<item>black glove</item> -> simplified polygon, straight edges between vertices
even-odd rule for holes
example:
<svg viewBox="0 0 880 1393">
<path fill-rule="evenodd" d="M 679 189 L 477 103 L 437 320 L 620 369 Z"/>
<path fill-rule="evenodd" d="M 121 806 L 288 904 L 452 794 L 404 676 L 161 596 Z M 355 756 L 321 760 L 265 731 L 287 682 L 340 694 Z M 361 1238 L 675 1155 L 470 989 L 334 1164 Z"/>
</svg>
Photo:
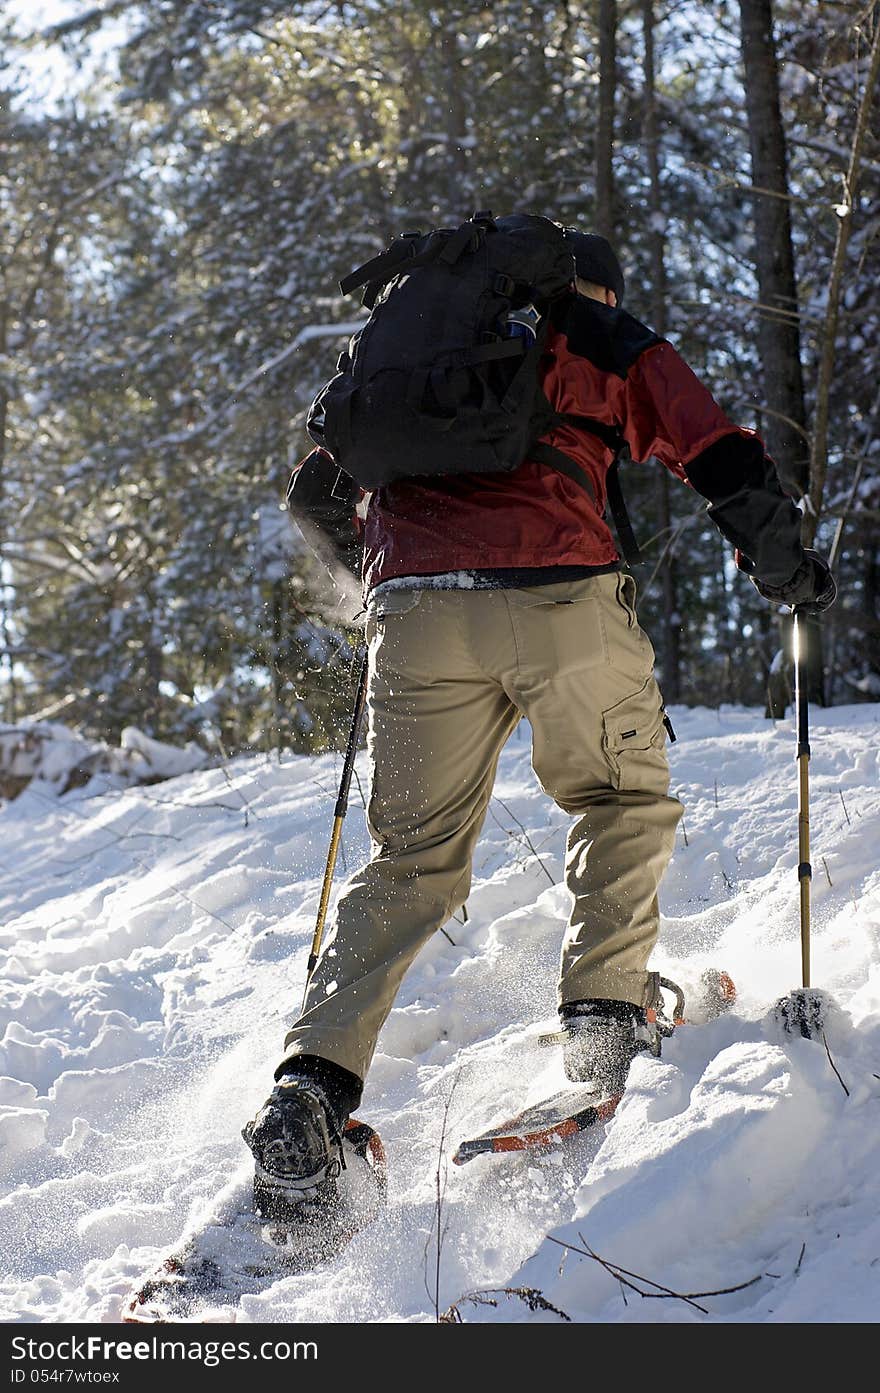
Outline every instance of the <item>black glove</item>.
<svg viewBox="0 0 880 1393">
<path fill-rule="evenodd" d="M 363 544 L 355 509 L 362 491 L 352 478 L 338 468 L 329 453 L 317 447 L 294 470 L 287 488 L 288 510 L 311 549 L 339 584 L 339 565 L 360 581 Z"/>
<path fill-rule="evenodd" d="M 837 593 L 836 583 L 828 565 L 815 551 L 805 550 L 803 560 L 789 581 L 781 585 L 769 585 L 753 575 L 750 579 L 762 597 L 773 603 L 806 609 L 816 613 L 825 610 L 833 604 Z"/>
</svg>

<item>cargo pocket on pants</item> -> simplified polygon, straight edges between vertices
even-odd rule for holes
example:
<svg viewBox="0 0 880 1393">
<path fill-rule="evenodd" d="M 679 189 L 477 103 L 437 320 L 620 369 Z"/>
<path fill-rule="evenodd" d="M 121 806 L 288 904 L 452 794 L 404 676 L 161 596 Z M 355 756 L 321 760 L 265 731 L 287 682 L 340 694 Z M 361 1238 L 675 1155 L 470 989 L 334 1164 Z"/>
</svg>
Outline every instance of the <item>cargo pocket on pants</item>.
<svg viewBox="0 0 880 1393">
<path fill-rule="evenodd" d="M 603 749 L 610 770 L 612 786 L 622 791 L 643 791 L 664 795 L 668 794 L 669 770 L 665 747 L 666 735 L 662 697 L 653 675 L 636 691 L 603 712 Z"/>
</svg>

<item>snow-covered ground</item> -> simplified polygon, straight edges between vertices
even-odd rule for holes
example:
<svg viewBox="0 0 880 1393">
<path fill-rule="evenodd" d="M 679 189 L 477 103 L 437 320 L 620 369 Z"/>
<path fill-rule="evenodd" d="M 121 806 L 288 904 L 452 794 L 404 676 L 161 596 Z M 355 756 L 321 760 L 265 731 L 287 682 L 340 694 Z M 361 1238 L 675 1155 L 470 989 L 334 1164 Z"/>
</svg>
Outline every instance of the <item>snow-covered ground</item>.
<svg viewBox="0 0 880 1393">
<path fill-rule="evenodd" d="M 772 1003 L 800 983 L 794 723 L 767 723 L 756 710 L 674 710 L 673 783 L 687 810 L 662 896 L 663 931 L 653 965 L 686 987 L 710 964 L 728 969 L 740 993 L 731 1015 L 675 1034 L 660 1060 L 637 1059 L 626 1098 L 609 1126 L 538 1158 L 480 1158 L 461 1169 L 447 1164 L 456 1141 L 564 1084 L 557 1052 L 535 1043 L 535 1026 L 553 1018 L 556 959 L 569 898 L 560 882 L 566 817 L 541 794 L 530 771 L 525 727 L 507 747 L 478 853 L 467 923 L 450 922 L 418 958 L 383 1032 L 361 1113 L 381 1129 L 390 1159 L 389 1210 L 325 1268 L 242 1298 L 238 1321 L 428 1321 L 455 1302 L 464 1321 L 560 1321 L 559 1315 L 496 1289 L 528 1287 L 575 1321 L 780 1322 L 876 1321 L 880 1309 L 880 705 L 813 711 L 813 981 L 835 997 L 826 1045 L 778 1036 L 771 1023 Z M 0 811 L 0 1159 L 0 1245 L 9 1266 L 0 1289 L 4 1321 L 118 1321 L 125 1296 L 248 1157 L 238 1132 L 268 1092 L 284 1029 L 299 1007 L 339 769 L 337 758 L 240 759 L 147 788 L 78 790 L 60 799 L 37 783 Z M 343 836 L 345 865 L 352 870 L 368 852 L 362 810 L 356 793 Z M 446 1180 L 439 1290 L 435 1291 L 437 1166 Z M 639 1275 L 652 1300 L 623 1285 L 597 1259 Z M 658 1289 L 687 1294 L 742 1289 L 685 1302 Z M 492 1288 L 497 1306 L 460 1298 Z"/>
</svg>

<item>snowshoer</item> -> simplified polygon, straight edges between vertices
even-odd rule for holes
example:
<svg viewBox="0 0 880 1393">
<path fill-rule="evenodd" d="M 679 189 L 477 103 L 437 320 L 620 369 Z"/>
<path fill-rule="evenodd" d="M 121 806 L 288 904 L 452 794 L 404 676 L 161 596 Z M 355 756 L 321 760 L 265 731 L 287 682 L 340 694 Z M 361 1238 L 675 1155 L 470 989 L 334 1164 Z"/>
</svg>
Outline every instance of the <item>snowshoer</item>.
<svg viewBox="0 0 880 1393">
<path fill-rule="evenodd" d="M 257 1162 L 258 1196 L 279 1210 L 333 1181 L 341 1163 L 340 1137 L 345 1120 L 358 1105 L 381 1027 L 414 955 L 468 898 L 473 851 L 488 807 L 500 751 L 521 718 L 531 722 L 533 768 L 545 792 L 572 817 L 564 872 L 573 907 L 562 947 L 558 994 L 567 1078 L 594 1081 L 600 1094 L 620 1093 L 635 1055 L 652 1046 L 652 1016 L 659 1003 L 659 976 L 647 966 L 658 932 L 658 888 L 669 860 L 682 807 L 670 794 L 666 742 L 670 727 L 653 671 L 654 649 L 637 621 L 636 590 L 603 516 L 614 449 L 596 433 L 559 420 L 542 441 L 565 452 L 589 477 L 591 491 L 532 453 L 513 471 L 397 480 L 366 495 L 319 447 L 300 464 L 291 483 L 291 511 L 328 561 L 339 562 L 362 581 L 367 609 L 371 859 L 344 886 L 302 1010 L 288 1033 L 273 1092 L 244 1133 Z M 624 275 L 610 244 L 600 236 L 567 229 L 577 278 L 551 305 L 541 368 L 543 390 L 556 412 L 592 419 L 623 436 L 636 462 L 654 458 L 709 501 L 708 513 L 761 593 L 772 602 L 825 608 L 835 597 L 834 581 L 824 560 L 801 545 L 801 513 L 783 490 L 758 434 L 733 424 L 672 346 L 623 309 Z"/>
</svg>

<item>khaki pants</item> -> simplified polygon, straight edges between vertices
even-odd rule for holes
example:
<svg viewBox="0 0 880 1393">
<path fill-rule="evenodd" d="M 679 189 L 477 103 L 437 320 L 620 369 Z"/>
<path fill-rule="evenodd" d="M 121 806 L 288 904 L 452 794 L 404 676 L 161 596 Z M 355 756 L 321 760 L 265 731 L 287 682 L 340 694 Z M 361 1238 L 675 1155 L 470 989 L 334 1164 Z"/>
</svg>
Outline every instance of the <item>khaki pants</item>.
<svg viewBox="0 0 880 1393">
<path fill-rule="evenodd" d="M 393 590 L 372 599 L 366 630 L 370 647 L 369 748 L 374 770 L 367 818 L 374 845 L 372 858 L 345 886 L 309 988 L 305 1010 L 285 1039 L 286 1061 L 307 1053 L 330 1059 L 363 1080 L 403 976 L 421 947 L 468 897 L 473 853 L 490 799 L 499 753 L 522 715 L 532 724 L 532 764 L 544 790 L 574 819 L 567 842 L 566 883 L 574 902 L 562 949 L 559 1002 L 601 997 L 651 1005 L 655 984 L 645 968 L 658 931 L 657 889 L 673 849 L 681 805 L 669 793 L 661 694 L 653 677 L 654 653 L 634 613 L 635 583 L 628 574 L 613 574 L 519 590 Z"/>
</svg>

